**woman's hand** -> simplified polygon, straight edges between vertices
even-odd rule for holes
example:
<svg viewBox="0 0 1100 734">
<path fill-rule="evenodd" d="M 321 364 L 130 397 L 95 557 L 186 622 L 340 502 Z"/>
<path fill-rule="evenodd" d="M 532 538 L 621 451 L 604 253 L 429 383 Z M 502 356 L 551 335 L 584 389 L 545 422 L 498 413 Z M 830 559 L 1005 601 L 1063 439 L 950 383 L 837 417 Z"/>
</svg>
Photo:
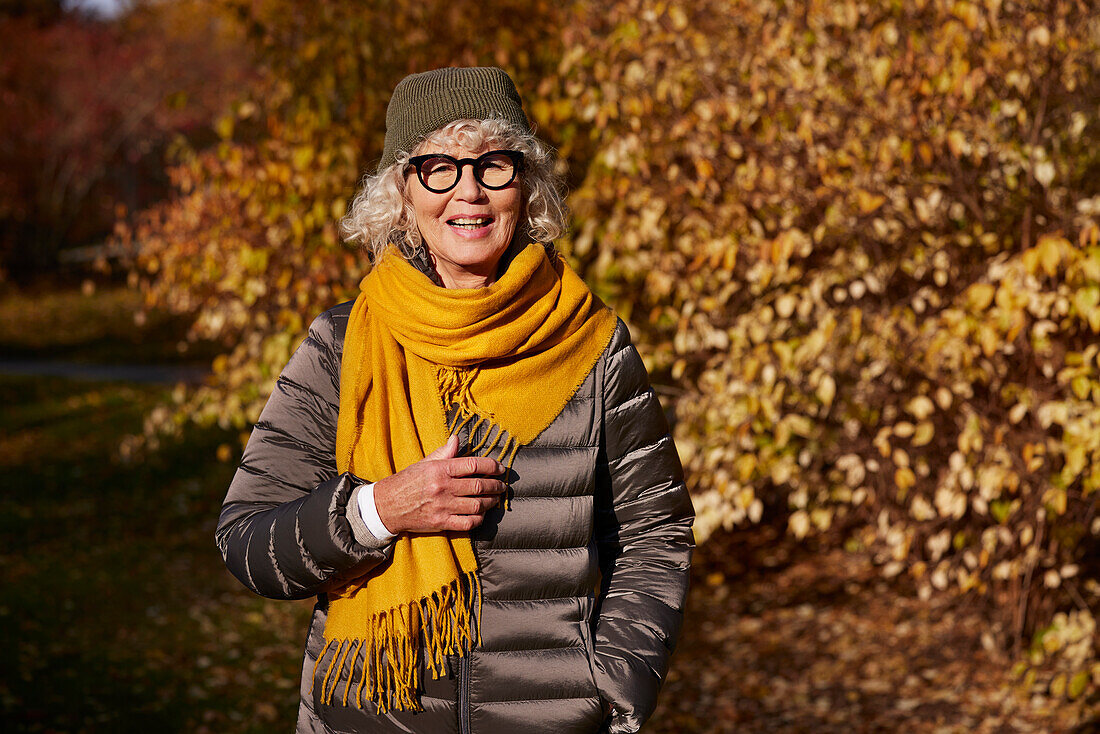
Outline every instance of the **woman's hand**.
<svg viewBox="0 0 1100 734">
<path fill-rule="evenodd" d="M 497 504 L 506 489 L 506 484 L 497 478 L 505 473 L 503 465 L 489 457 L 458 457 L 458 437 L 452 435 L 444 445 L 414 464 L 374 484 L 375 506 L 383 523 L 391 533 L 453 531 L 468 532 L 482 523 L 486 511 Z"/>
</svg>

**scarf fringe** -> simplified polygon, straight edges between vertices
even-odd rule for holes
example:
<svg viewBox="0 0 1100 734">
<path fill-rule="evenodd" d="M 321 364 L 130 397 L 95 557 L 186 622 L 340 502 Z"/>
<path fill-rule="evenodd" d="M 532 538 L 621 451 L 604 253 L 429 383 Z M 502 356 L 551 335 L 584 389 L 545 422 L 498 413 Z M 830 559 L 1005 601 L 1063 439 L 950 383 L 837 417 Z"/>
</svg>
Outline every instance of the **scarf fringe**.
<svg viewBox="0 0 1100 734">
<path fill-rule="evenodd" d="M 311 693 L 317 687 L 319 669 L 324 671 L 318 701 L 331 707 L 335 698 L 346 707 L 354 684 L 355 692 L 349 702 L 362 710 L 365 701 L 375 704 L 379 714 L 395 711 L 423 711 L 419 698 L 422 662 L 435 680 L 447 674 L 447 656 L 466 657 L 474 645 L 481 643 L 480 624 L 483 597 L 477 572 L 469 572 L 427 597 L 375 615 L 368 621 L 365 638 L 328 639 L 313 668 Z M 427 657 L 421 661 L 420 637 Z M 342 696 L 336 698 L 342 678 L 344 682 Z"/>
<path fill-rule="evenodd" d="M 483 425 L 487 426 L 485 434 L 476 445 L 470 447 L 470 454 L 489 457 L 500 447 L 496 460 L 506 467 L 506 476 L 510 474 L 520 443 L 514 436 L 506 435 L 504 428 L 493 418 L 484 416 L 474 402 L 469 388 L 478 372 L 478 368 L 462 369 L 441 366 L 436 369 L 443 404 L 456 407 L 455 414 L 448 426 L 448 434 L 453 435 L 468 425 L 471 438 Z M 510 485 L 504 495 L 503 506 L 506 511 L 510 509 Z"/>
</svg>

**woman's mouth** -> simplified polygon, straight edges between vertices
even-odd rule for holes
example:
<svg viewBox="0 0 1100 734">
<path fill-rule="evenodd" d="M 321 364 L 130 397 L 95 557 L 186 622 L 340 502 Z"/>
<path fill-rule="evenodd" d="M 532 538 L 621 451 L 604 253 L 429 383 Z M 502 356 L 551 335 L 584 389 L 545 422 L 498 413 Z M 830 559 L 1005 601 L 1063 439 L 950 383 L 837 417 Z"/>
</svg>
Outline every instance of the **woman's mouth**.
<svg viewBox="0 0 1100 734">
<path fill-rule="evenodd" d="M 490 217 L 458 217 L 448 221 L 449 225 L 465 230 L 473 231 L 488 226 L 494 220 Z"/>
<path fill-rule="evenodd" d="M 473 216 L 469 217 L 456 217 L 447 221 L 448 226 L 460 237 L 476 239 L 487 236 L 491 230 L 491 226 L 494 222 L 494 218 L 487 216 Z"/>
</svg>

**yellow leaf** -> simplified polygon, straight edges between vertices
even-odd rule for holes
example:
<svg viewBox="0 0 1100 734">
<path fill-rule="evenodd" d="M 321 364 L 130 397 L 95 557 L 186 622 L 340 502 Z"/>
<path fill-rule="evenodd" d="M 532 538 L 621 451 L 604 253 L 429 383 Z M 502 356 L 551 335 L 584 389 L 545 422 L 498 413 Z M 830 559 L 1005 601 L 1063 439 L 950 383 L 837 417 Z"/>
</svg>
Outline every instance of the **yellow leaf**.
<svg viewBox="0 0 1100 734">
<path fill-rule="evenodd" d="M 1084 670 L 1080 670 L 1070 679 L 1068 686 L 1067 695 L 1072 699 L 1077 699 L 1086 691 L 1090 677 L 1089 672 Z"/>
<path fill-rule="evenodd" d="M 1094 247 L 1100 242 L 1100 228 L 1096 225 L 1091 225 L 1086 228 L 1082 229 L 1079 235 L 1079 243 L 1081 248 Z"/>
<path fill-rule="evenodd" d="M 906 405 L 906 410 L 911 414 L 919 421 L 925 419 L 934 411 L 935 407 L 931 399 L 926 396 L 922 395 L 914 398 Z"/>
<path fill-rule="evenodd" d="M 668 9 L 668 14 L 673 26 L 676 31 L 683 31 L 689 26 L 689 20 L 686 14 L 682 8 L 674 5 Z"/>
<path fill-rule="evenodd" d="M 953 14 L 963 22 L 969 31 L 977 29 L 979 21 L 979 11 L 975 4 L 970 2 L 961 1 L 955 3 L 952 9 Z"/>
<path fill-rule="evenodd" d="M 901 438 L 907 438 L 913 435 L 914 431 L 914 427 L 912 423 L 905 421 L 899 421 L 893 428 L 893 434 Z"/>
<path fill-rule="evenodd" d="M 836 384 L 834 378 L 830 375 L 824 375 L 816 393 L 819 400 L 827 407 L 831 405 L 836 393 Z"/>
<path fill-rule="evenodd" d="M 934 427 L 932 423 L 928 421 L 919 423 L 911 442 L 913 446 L 918 447 L 926 445 L 931 441 L 934 435 Z"/>
<path fill-rule="evenodd" d="M 1056 172 L 1053 163 L 1049 161 L 1041 161 L 1034 165 L 1033 174 L 1035 178 L 1044 188 L 1048 188 L 1053 181 Z"/>
<path fill-rule="evenodd" d="M 947 144 L 950 151 L 956 158 L 961 157 L 969 153 L 970 147 L 964 134 L 958 130 L 952 130 L 947 135 Z"/>
<path fill-rule="evenodd" d="M 891 455 L 892 451 L 889 440 L 891 433 L 891 428 L 887 426 L 880 429 L 872 443 L 878 449 L 881 456 L 885 458 Z"/>
<path fill-rule="evenodd" d="M 908 467 L 899 467 L 895 473 L 895 483 L 899 489 L 906 490 L 910 488 L 915 484 L 916 478 L 914 472 Z"/>
<path fill-rule="evenodd" d="M 790 424 L 786 421 L 781 421 L 776 425 L 773 437 L 776 448 L 781 449 L 785 448 L 789 442 L 792 433 Z"/>
<path fill-rule="evenodd" d="M 808 146 L 813 146 L 813 131 L 812 133 L 813 113 L 810 109 L 803 112 L 800 118 L 799 124 L 796 130 L 796 136 Z"/>
<path fill-rule="evenodd" d="M 998 350 L 1001 345 L 1000 340 L 994 330 L 986 324 L 982 323 L 978 328 L 978 338 L 983 354 L 987 357 L 992 357 Z"/>
<path fill-rule="evenodd" d="M 1065 673 L 1059 673 L 1052 681 L 1050 685 L 1050 694 L 1055 698 L 1061 698 L 1065 695 L 1067 686 L 1067 681 Z"/>
<path fill-rule="evenodd" d="M 1033 247 L 1025 251 L 1021 256 L 1021 260 L 1027 273 L 1031 275 L 1035 274 L 1039 266 L 1040 256 L 1038 248 Z"/>
<path fill-rule="evenodd" d="M 314 147 L 307 145 L 302 145 L 295 148 L 292 154 L 292 164 L 295 169 L 301 171 L 306 169 L 313 160 L 315 153 Z"/>
<path fill-rule="evenodd" d="M 983 311 L 989 307 L 992 302 L 996 292 L 993 286 L 987 283 L 977 283 L 967 288 L 967 297 L 968 307 L 974 311 Z"/>
<path fill-rule="evenodd" d="M 341 197 L 332 201 L 331 208 L 331 215 L 333 219 L 341 219 L 347 212 L 347 200 Z"/>
<path fill-rule="evenodd" d="M 1049 277 L 1055 277 L 1061 256 L 1058 240 L 1054 237 L 1044 236 L 1040 240 L 1037 246 L 1039 253 L 1041 266 Z"/>
<path fill-rule="evenodd" d="M 233 116 L 228 114 L 219 118 L 216 122 L 214 127 L 216 132 L 221 139 L 226 140 L 230 139 L 232 137 L 234 129 L 234 120 Z"/>
<path fill-rule="evenodd" d="M 1080 315 L 1087 320 L 1094 331 L 1098 330 L 1095 324 L 1100 324 L 1100 308 L 1097 308 L 1100 303 L 1100 287 L 1094 285 L 1090 285 L 1079 289 L 1074 293 L 1073 300 L 1074 305 Z"/>
<path fill-rule="evenodd" d="M 918 144 L 918 153 L 925 165 L 930 165 L 933 160 L 933 152 L 931 146 L 926 142 L 922 142 Z"/>
<path fill-rule="evenodd" d="M 794 295 L 789 293 L 785 293 L 776 300 L 775 307 L 776 313 L 782 318 L 788 318 L 793 314 L 798 303 L 798 298 Z"/>
<path fill-rule="evenodd" d="M 798 510 L 790 516 L 788 524 L 790 532 L 798 539 L 802 539 L 808 534 L 810 527 L 809 517 L 806 512 L 802 510 Z"/>
<path fill-rule="evenodd" d="M 887 82 L 888 82 L 891 69 L 891 59 L 884 57 L 880 57 L 873 62 L 871 70 L 872 77 L 879 89 L 885 89 Z"/>
<path fill-rule="evenodd" d="M 885 197 L 880 195 L 871 193 L 859 188 L 856 192 L 857 205 L 861 213 L 865 215 L 873 212 L 880 208 L 885 201 Z"/>
<path fill-rule="evenodd" d="M 735 464 L 740 482 L 746 482 L 751 478 L 757 462 L 755 455 L 747 453 L 739 456 Z"/>
<path fill-rule="evenodd" d="M 1068 499 L 1066 490 L 1062 488 L 1052 488 L 1043 493 L 1043 503 L 1049 507 L 1056 515 L 1064 515 L 1066 511 L 1068 503 Z"/>
<path fill-rule="evenodd" d="M 833 512 L 831 509 L 823 508 L 816 508 L 811 511 L 810 518 L 814 526 L 819 530 L 824 532 L 828 530 L 832 522 Z"/>
</svg>

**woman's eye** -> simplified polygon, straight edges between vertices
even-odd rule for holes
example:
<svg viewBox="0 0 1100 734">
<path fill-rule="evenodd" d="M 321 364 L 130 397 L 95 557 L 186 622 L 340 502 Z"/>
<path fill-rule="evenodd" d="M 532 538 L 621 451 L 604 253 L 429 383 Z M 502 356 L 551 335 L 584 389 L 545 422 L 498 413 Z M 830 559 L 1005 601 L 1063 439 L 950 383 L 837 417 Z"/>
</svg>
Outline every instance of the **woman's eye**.
<svg viewBox="0 0 1100 734">
<path fill-rule="evenodd" d="M 455 167 L 453 163 L 443 158 L 433 159 L 424 162 L 422 166 L 422 170 L 425 174 L 432 175 L 430 174 L 453 172 Z"/>
<path fill-rule="evenodd" d="M 506 156 L 497 154 L 492 156 L 480 159 L 479 164 L 482 169 L 507 169 L 512 167 L 512 160 Z"/>
</svg>

